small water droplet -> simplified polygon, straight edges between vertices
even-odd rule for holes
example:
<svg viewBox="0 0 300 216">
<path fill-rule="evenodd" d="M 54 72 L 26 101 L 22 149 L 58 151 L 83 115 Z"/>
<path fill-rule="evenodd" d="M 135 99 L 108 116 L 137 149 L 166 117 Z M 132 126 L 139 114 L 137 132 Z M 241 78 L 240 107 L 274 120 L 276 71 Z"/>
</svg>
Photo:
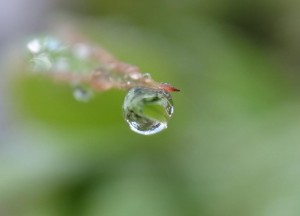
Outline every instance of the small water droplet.
<svg viewBox="0 0 300 216">
<path fill-rule="evenodd" d="M 167 92 L 157 89 L 145 88 L 141 87 L 137 87 L 129 90 L 129 91 L 125 98 L 123 106 L 123 110 L 125 119 L 129 125 L 132 130 L 137 133 L 144 135 L 148 135 L 155 134 L 167 128 L 167 124 L 172 115 L 174 110 L 171 95 Z"/>
<path fill-rule="evenodd" d="M 78 43 L 80 44 L 76 44 L 73 49 L 74 55 L 79 59 L 80 59 L 84 60 L 88 58 L 90 54 L 90 50 L 88 46 L 82 43 Z"/>
<path fill-rule="evenodd" d="M 40 43 L 44 46 L 42 47 L 45 51 L 54 52 L 58 52 L 62 51 L 65 47 L 62 44 L 60 40 L 54 37 L 50 36 L 43 38 L 40 39 L 41 42 Z"/>
<path fill-rule="evenodd" d="M 75 86 L 73 91 L 73 95 L 75 99 L 81 102 L 87 102 L 92 98 L 93 94 L 93 92 L 89 89 L 83 86 L 79 85 L 77 86 Z"/>
<path fill-rule="evenodd" d="M 34 54 L 37 53 L 41 51 L 41 46 L 42 46 L 39 40 L 37 39 L 33 39 L 35 40 L 30 41 L 27 45 L 28 50 L 32 53 Z"/>
<path fill-rule="evenodd" d="M 31 60 L 32 65 L 33 63 L 33 68 L 32 68 L 34 72 L 41 71 L 48 71 L 52 68 L 52 64 L 51 60 L 47 54 L 43 53 L 41 53 Z"/>
<path fill-rule="evenodd" d="M 151 74 L 149 73 L 145 73 L 144 72 L 143 77 L 145 80 L 151 79 Z"/>
<path fill-rule="evenodd" d="M 70 70 L 70 66 L 69 59 L 65 57 L 59 57 L 61 58 L 57 58 L 55 62 L 54 61 L 53 70 L 54 70 L 58 72 L 66 72 Z"/>
<path fill-rule="evenodd" d="M 131 79 L 136 80 L 140 79 L 141 78 L 141 74 L 137 73 L 130 73 L 129 75 Z"/>
</svg>

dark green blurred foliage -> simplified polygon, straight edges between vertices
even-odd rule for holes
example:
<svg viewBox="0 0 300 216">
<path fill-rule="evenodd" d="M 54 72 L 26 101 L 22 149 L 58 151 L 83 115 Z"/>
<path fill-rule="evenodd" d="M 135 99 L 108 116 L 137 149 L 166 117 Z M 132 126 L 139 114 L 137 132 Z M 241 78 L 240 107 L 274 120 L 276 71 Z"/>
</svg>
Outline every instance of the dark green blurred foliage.
<svg viewBox="0 0 300 216">
<path fill-rule="evenodd" d="M 114 90 L 98 94 L 89 103 L 81 103 L 74 100 L 69 86 L 40 77 L 18 77 L 13 80 L 11 97 L 13 101 L 17 125 L 14 138 L 8 141 L 16 149 L 8 152 L 5 164 L 1 166 L 3 179 L 0 184 L 0 215 L 130 215 L 154 216 L 197 215 L 300 215 L 299 165 L 300 160 L 299 75 L 299 5 L 298 1 L 242 1 L 151 0 L 101 1 L 90 0 L 76 2 L 68 1 L 59 4 L 64 8 L 63 18 L 75 23 L 90 40 L 100 44 L 123 61 L 138 65 L 144 72 L 150 72 L 155 80 L 171 83 L 183 91 L 173 94 L 175 113 L 169 124 L 169 128 L 160 134 L 148 137 L 135 134 L 129 130 L 122 116 L 122 104 L 125 92 Z"/>
</svg>

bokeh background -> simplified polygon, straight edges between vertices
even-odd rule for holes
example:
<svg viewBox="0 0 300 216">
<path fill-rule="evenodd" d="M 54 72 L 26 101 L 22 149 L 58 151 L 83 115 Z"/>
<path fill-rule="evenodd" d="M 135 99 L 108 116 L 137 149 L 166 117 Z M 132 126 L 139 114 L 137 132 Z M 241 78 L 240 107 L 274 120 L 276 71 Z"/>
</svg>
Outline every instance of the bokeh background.
<svg viewBox="0 0 300 216">
<path fill-rule="evenodd" d="M 1 66 L 0 97 L 0 216 L 63 216 L 72 215 L 95 216 L 199 216 L 203 215 L 216 216 L 251 216 L 296 216 L 300 215 L 300 65 L 300 2 L 296 0 L 256 0 L 250 1 L 228 0 L 88 0 L 83 1 L 13 0 L 0 3 L 0 62 Z M 72 98 L 72 91 L 68 85 L 55 83 L 40 77 L 24 77 L 22 68 L 17 71 L 11 68 L 21 55 L 26 40 L 41 32 L 47 32 L 52 23 L 68 22 L 81 26 L 81 31 L 92 41 L 100 44 L 123 61 L 139 66 L 144 72 L 150 72 L 155 80 L 171 83 L 183 91 L 173 94 L 175 112 L 167 130 L 157 135 L 143 136 L 131 132 L 122 116 L 122 103 L 126 92 L 114 90 L 98 94 L 89 103 L 80 103 Z"/>
</svg>

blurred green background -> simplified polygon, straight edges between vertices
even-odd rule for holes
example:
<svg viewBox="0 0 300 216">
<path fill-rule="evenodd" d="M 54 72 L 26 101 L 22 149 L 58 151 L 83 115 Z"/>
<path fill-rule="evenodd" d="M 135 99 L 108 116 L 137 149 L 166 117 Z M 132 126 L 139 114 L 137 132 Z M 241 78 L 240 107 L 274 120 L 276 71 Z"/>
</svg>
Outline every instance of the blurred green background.
<svg viewBox="0 0 300 216">
<path fill-rule="evenodd" d="M 121 60 L 139 66 L 143 72 L 149 72 L 155 80 L 170 83 L 179 88 L 182 92 L 173 94 L 175 112 L 167 130 L 152 136 L 142 136 L 130 131 L 122 116 L 122 104 L 126 92 L 114 90 L 98 94 L 89 103 L 80 103 L 72 98 L 72 91 L 69 86 L 53 82 L 42 77 L 25 78 L 16 73 L 7 80 L 4 96 L 8 108 L 4 115 L 10 117 L 1 130 L 0 149 L 0 216 L 61 216 L 65 215 L 102 216 L 226 216 L 282 216 L 300 216 L 300 90 L 299 85 L 300 55 L 300 2 L 295 0 L 256 0 L 252 1 L 222 0 L 213 1 L 205 0 L 96 0 L 76 1 L 66 0 L 61 2 L 55 2 L 50 14 L 42 19 L 51 22 L 66 21 L 78 25 L 84 34 L 92 41 L 100 44 Z"/>
</svg>

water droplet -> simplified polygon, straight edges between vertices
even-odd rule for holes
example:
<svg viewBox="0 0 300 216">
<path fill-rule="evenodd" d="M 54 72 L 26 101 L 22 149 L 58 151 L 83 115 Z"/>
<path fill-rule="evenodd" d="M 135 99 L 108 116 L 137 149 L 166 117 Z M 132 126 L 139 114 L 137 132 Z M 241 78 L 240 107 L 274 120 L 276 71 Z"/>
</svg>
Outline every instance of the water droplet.
<svg viewBox="0 0 300 216">
<path fill-rule="evenodd" d="M 90 54 L 90 50 L 88 46 L 82 43 L 78 43 L 80 44 L 76 44 L 73 49 L 74 55 L 79 59 L 80 59 L 84 60 L 88 58 Z"/>
<path fill-rule="evenodd" d="M 162 90 L 157 89 L 145 88 L 141 87 L 137 87 L 129 90 L 129 91 L 125 98 L 123 106 L 123 110 L 125 119 L 129 125 L 132 130 L 137 133 L 144 135 L 149 135 L 157 133 L 167 128 L 167 124 L 173 113 L 173 104 L 171 96 L 169 93 Z"/>
<path fill-rule="evenodd" d="M 33 71 L 47 71 L 51 69 L 52 65 L 52 63 L 48 55 L 44 53 L 41 53 L 31 60 L 31 61 L 33 64 Z"/>
<path fill-rule="evenodd" d="M 45 51 L 54 52 L 59 52 L 65 49 L 65 48 L 62 44 L 62 42 L 58 39 L 54 37 L 49 36 L 41 39 L 40 39 L 42 46 L 42 47 Z"/>
<path fill-rule="evenodd" d="M 92 98 L 93 94 L 93 93 L 89 88 L 79 85 L 77 86 L 75 86 L 73 91 L 73 95 L 75 99 L 81 102 L 87 102 Z"/>
<path fill-rule="evenodd" d="M 62 58 L 57 58 L 54 65 L 53 66 L 53 70 L 57 72 L 65 72 L 70 71 L 70 66 L 69 59 L 65 57 L 60 57 Z"/>
<path fill-rule="evenodd" d="M 28 50 L 32 53 L 37 53 L 41 51 L 41 45 L 39 40 L 37 39 L 33 39 L 35 40 L 30 41 L 27 45 Z"/>
<path fill-rule="evenodd" d="M 144 73 L 143 76 L 144 79 L 147 80 L 151 79 L 151 74 L 149 73 Z"/>
<path fill-rule="evenodd" d="M 140 79 L 141 78 L 141 74 L 137 73 L 131 73 L 130 76 L 131 79 L 136 80 Z"/>
</svg>

